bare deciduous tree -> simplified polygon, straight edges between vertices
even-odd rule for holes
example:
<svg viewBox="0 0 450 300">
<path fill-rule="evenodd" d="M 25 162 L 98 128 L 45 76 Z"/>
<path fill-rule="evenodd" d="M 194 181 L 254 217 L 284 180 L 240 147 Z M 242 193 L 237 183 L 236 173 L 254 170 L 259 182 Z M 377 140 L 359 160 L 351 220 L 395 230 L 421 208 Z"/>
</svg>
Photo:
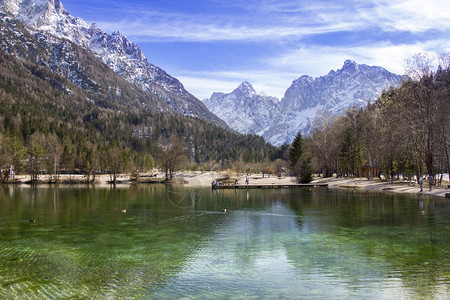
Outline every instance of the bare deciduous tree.
<svg viewBox="0 0 450 300">
<path fill-rule="evenodd" d="M 320 170 L 324 177 L 328 177 L 332 176 L 333 172 L 337 167 L 336 162 L 337 164 L 336 156 L 338 152 L 338 148 L 337 131 L 336 133 L 337 126 L 332 126 L 336 119 L 329 111 L 324 111 L 319 113 L 313 125 L 314 130 L 309 140 L 311 153 L 313 164 L 317 170 Z"/>
<path fill-rule="evenodd" d="M 59 179 L 58 176 L 58 168 L 60 164 L 63 152 L 63 148 L 61 143 L 55 134 L 51 134 L 46 137 L 46 146 L 48 154 L 48 161 L 47 163 L 49 172 L 53 172 L 53 179 L 55 182 Z"/>
<path fill-rule="evenodd" d="M 36 132 L 29 138 L 27 145 L 27 157 L 26 166 L 27 170 L 30 175 L 32 181 L 37 181 L 39 177 L 39 174 L 42 168 L 47 155 L 46 151 L 45 142 L 45 137 L 42 133 Z"/>
<path fill-rule="evenodd" d="M 172 180 L 174 173 L 180 166 L 183 162 L 187 161 L 187 157 L 185 154 L 185 150 L 182 145 L 180 140 L 173 135 L 168 145 L 161 146 L 160 153 L 160 162 L 163 169 L 165 173 L 166 180 Z"/>
</svg>

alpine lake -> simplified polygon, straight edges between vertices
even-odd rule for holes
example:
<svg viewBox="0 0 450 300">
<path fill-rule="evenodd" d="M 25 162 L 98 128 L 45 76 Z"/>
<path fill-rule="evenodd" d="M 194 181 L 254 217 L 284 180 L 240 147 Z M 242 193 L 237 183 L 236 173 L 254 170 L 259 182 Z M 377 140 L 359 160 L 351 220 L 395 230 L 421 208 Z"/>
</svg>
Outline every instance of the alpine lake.
<svg viewBox="0 0 450 300">
<path fill-rule="evenodd" d="M 318 188 L 213 190 L 209 187 L 201 188 L 156 184 L 101 187 L 89 186 L 9 185 L 0 187 L 0 299 L 9 299 L 450 299 L 450 200 L 443 198 L 386 193 L 376 193 Z"/>
</svg>

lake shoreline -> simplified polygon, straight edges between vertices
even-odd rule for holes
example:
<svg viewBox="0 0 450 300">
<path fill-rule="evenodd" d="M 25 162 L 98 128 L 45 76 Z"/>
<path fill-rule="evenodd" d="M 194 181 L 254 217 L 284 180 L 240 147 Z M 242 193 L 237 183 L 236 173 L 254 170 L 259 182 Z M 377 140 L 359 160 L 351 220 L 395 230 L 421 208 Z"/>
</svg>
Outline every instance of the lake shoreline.
<svg viewBox="0 0 450 300">
<path fill-rule="evenodd" d="M 317 180 L 317 182 L 324 183 L 328 183 L 329 188 L 348 189 L 371 192 L 371 191 L 378 192 L 387 192 L 408 194 L 415 195 L 428 195 L 446 198 L 446 193 L 450 193 L 450 189 L 447 187 L 449 182 L 443 182 L 442 186 L 433 186 L 430 192 L 428 188 L 428 184 L 424 182 L 422 192 L 420 192 L 420 186 L 416 182 L 404 181 L 395 181 L 392 183 L 386 180 L 380 180 L 378 177 L 370 180 L 366 178 L 350 178 L 334 177 L 332 178 L 321 178 Z"/>
<path fill-rule="evenodd" d="M 204 187 L 211 186 L 212 182 L 220 182 L 225 180 L 234 183 L 236 179 L 239 184 L 244 184 L 248 177 L 249 185 L 287 185 L 295 183 L 295 177 L 285 176 L 280 177 L 272 175 L 262 174 L 242 174 L 236 175 L 236 173 L 231 174 L 224 172 L 214 172 L 187 171 L 176 173 L 173 181 L 169 182 L 164 181 L 164 173 L 160 172 L 152 174 L 154 176 L 146 175 L 141 177 L 139 183 L 144 184 L 171 183 L 194 187 Z M 450 193 L 448 186 L 448 181 L 444 181 L 441 186 L 434 186 L 430 192 L 427 184 L 424 182 L 422 193 L 418 184 L 414 182 L 404 181 L 395 181 L 392 183 L 386 180 L 361 178 L 337 177 L 331 177 L 329 178 L 316 178 L 312 183 L 328 184 L 328 188 L 359 191 L 388 192 L 410 194 L 420 194 L 441 197 L 446 197 L 446 193 Z M 60 175 L 60 181 L 58 184 L 65 185 L 86 184 L 86 177 L 83 175 Z M 110 176 L 104 174 L 95 176 L 95 182 L 88 183 L 96 186 L 110 186 Z M 130 179 L 130 175 L 122 174 L 117 177 L 116 184 L 122 185 L 135 184 Z M 15 182 L 9 182 L 5 184 L 29 184 L 30 179 L 30 175 L 18 175 Z M 41 175 L 37 184 L 56 184 L 50 182 L 50 175 Z"/>
</svg>

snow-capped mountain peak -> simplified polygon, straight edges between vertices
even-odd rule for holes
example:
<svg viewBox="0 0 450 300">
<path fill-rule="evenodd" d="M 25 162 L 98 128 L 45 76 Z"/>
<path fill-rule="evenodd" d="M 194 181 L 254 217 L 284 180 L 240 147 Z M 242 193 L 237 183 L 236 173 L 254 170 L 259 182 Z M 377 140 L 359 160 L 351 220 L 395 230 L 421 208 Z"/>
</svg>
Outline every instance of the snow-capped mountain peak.
<svg viewBox="0 0 450 300">
<path fill-rule="evenodd" d="M 203 100 L 208 109 L 219 117 L 227 122 L 228 126 L 237 131 L 243 133 L 252 133 L 262 135 L 268 127 L 278 110 L 278 105 L 279 101 L 274 97 L 270 97 L 259 95 L 250 83 L 245 81 L 229 94 L 221 93 L 213 93 L 209 99 Z"/>
<path fill-rule="evenodd" d="M 18 18 L 27 25 L 36 29 L 38 28 L 42 30 L 49 29 L 56 26 L 63 19 L 70 15 L 68 11 L 67 12 L 59 0 L 4 0 L 2 3 L 2 10 L 9 12 Z"/>
<path fill-rule="evenodd" d="M 354 61 L 348 59 L 348 60 L 345 61 L 342 69 L 355 68 L 357 68 L 358 64 Z"/>
<path fill-rule="evenodd" d="M 250 96 L 250 97 L 255 94 L 256 94 L 256 92 L 252 85 L 249 82 L 245 81 L 240 85 L 240 86 L 233 91 L 233 93 L 239 93 L 246 96 Z"/>
</svg>

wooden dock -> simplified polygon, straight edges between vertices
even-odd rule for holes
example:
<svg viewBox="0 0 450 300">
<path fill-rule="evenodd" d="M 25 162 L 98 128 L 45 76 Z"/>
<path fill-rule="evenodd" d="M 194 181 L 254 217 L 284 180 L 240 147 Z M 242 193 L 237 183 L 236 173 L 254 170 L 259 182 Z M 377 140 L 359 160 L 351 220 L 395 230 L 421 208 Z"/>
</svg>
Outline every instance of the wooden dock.
<svg viewBox="0 0 450 300">
<path fill-rule="evenodd" d="M 236 184 L 238 185 L 231 184 L 227 185 L 223 184 L 215 185 L 212 186 L 213 189 L 277 189 L 288 188 L 309 187 L 326 187 L 329 185 L 325 183 L 311 183 L 309 184 L 248 184 L 250 185 L 242 184 Z"/>
</svg>

